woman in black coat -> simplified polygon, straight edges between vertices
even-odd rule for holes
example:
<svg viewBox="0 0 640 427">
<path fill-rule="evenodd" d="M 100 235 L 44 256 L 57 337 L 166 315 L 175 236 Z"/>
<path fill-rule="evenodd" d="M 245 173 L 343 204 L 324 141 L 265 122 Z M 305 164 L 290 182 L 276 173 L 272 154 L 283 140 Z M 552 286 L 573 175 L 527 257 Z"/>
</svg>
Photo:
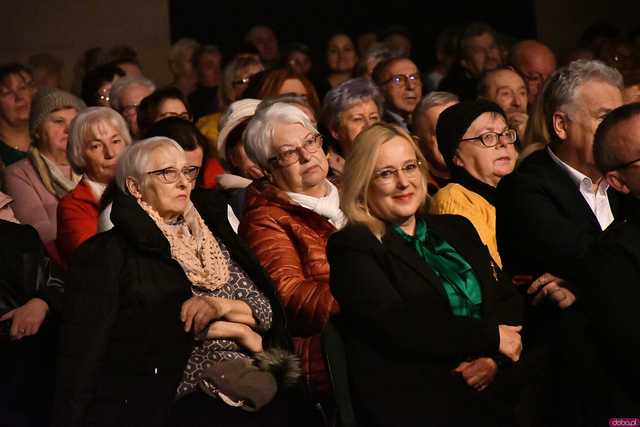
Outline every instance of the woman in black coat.
<svg viewBox="0 0 640 427">
<path fill-rule="evenodd" d="M 200 377 L 208 367 L 225 361 L 252 360 L 256 354 L 276 346 L 287 350 L 289 344 L 280 307 L 271 284 L 257 262 L 216 210 L 210 208 L 201 217 L 188 199 L 199 168 L 187 165 L 183 151 L 176 142 L 165 138 L 152 138 L 130 146 L 119 161 L 117 177 L 119 190 L 115 193 L 111 218 L 115 227 L 90 239 L 73 255 L 66 294 L 54 416 L 55 426 L 200 426 L 205 416 L 211 426 L 225 426 L 239 418 L 269 422 L 274 402 L 254 414 L 229 405 L 219 398 L 205 395 L 199 388 Z"/>
<path fill-rule="evenodd" d="M 342 309 L 339 325 L 344 336 L 354 409 L 359 423 L 369 426 L 407 426 L 510 425 L 514 403 L 507 398 L 511 391 L 504 383 L 509 377 L 522 348 L 520 339 L 521 303 L 517 292 L 495 264 L 470 223 L 461 216 L 423 216 L 416 211 L 424 204 L 426 193 L 426 163 L 409 135 L 393 125 L 377 124 L 360 134 L 345 167 L 342 204 L 351 224 L 330 238 L 328 252 L 331 269 L 331 288 Z"/>
</svg>

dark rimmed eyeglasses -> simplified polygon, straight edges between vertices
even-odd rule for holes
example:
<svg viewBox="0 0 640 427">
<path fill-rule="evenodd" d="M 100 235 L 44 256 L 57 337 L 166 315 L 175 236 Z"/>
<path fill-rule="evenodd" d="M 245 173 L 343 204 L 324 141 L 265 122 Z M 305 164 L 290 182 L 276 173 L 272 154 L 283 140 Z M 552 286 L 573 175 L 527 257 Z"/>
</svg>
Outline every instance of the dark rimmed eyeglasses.
<svg viewBox="0 0 640 427">
<path fill-rule="evenodd" d="M 163 182 L 167 184 L 171 184 L 176 182 L 182 174 L 188 182 L 193 182 L 198 175 L 200 168 L 196 166 L 187 166 L 179 170 L 174 167 L 169 167 L 152 171 L 147 172 L 148 175 L 154 175 L 160 177 Z"/>
<path fill-rule="evenodd" d="M 484 147 L 489 148 L 493 148 L 501 142 L 505 144 L 512 144 L 516 142 L 517 138 L 517 131 L 513 129 L 507 129 L 501 133 L 493 132 L 487 132 L 476 137 L 466 138 L 459 140 L 464 141 L 479 140 Z"/>
<path fill-rule="evenodd" d="M 322 136 L 319 134 L 313 134 L 303 141 L 301 145 L 295 148 L 284 150 L 280 152 L 274 157 L 267 159 L 271 163 L 276 163 L 281 166 L 284 167 L 294 164 L 300 160 L 300 150 L 304 149 L 307 153 L 315 153 L 322 146 L 323 140 Z"/>
</svg>

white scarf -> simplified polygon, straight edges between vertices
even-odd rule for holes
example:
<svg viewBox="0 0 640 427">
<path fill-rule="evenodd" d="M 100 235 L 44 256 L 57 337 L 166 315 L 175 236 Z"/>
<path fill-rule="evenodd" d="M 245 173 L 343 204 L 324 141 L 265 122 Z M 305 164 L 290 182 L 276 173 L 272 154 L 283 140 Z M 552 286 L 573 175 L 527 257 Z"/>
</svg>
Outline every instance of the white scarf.
<svg viewBox="0 0 640 427">
<path fill-rule="evenodd" d="M 299 193 L 289 192 L 286 193 L 293 202 L 314 212 L 328 219 L 330 223 L 338 229 L 340 229 L 346 225 L 347 220 L 340 208 L 340 199 L 338 190 L 329 180 L 325 181 L 328 191 L 324 197 L 317 198 Z"/>
</svg>

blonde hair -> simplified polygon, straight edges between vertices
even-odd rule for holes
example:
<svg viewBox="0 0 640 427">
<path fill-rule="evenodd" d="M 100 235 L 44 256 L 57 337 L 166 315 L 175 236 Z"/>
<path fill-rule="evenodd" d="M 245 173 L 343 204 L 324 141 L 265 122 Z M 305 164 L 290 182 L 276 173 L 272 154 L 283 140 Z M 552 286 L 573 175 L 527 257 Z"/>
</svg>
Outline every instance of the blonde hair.
<svg viewBox="0 0 640 427">
<path fill-rule="evenodd" d="M 403 129 L 395 125 L 384 123 L 377 123 L 364 131 L 356 138 L 353 149 L 347 157 L 342 178 L 341 203 L 341 208 L 351 224 L 363 224 L 380 240 L 387 230 L 384 220 L 376 217 L 370 212 L 368 196 L 372 182 L 376 164 L 382 145 L 393 138 L 398 137 L 405 139 L 411 146 L 420 165 L 421 179 L 420 185 L 426 197 L 419 209 L 424 209 L 428 201 L 427 192 L 428 170 L 426 161 L 419 148 L 411 136 Z"/>
</svg>

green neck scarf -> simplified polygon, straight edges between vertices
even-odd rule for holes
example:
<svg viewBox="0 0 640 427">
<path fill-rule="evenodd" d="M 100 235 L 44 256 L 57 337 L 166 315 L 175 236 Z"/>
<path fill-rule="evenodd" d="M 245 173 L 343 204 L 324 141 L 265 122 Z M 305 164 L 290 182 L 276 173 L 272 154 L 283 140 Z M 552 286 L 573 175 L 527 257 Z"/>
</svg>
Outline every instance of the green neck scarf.
<svg viewBox="0 0 640 427">
<path fill-rule="evenodd" d="M 433 270 L 441 280 L 454 316 L 469 317 L 477 319 L 481 318 L 482 295 L 480 284 L 473 270 L 469 264 L 449 243 L 428 231 L 425 221 L 417 217 L 415 236 L 408 235 L 397 225 L 393 225 L 393 232 L 408 242 L 412 244 L 419 255 Z"/>
</svg>

